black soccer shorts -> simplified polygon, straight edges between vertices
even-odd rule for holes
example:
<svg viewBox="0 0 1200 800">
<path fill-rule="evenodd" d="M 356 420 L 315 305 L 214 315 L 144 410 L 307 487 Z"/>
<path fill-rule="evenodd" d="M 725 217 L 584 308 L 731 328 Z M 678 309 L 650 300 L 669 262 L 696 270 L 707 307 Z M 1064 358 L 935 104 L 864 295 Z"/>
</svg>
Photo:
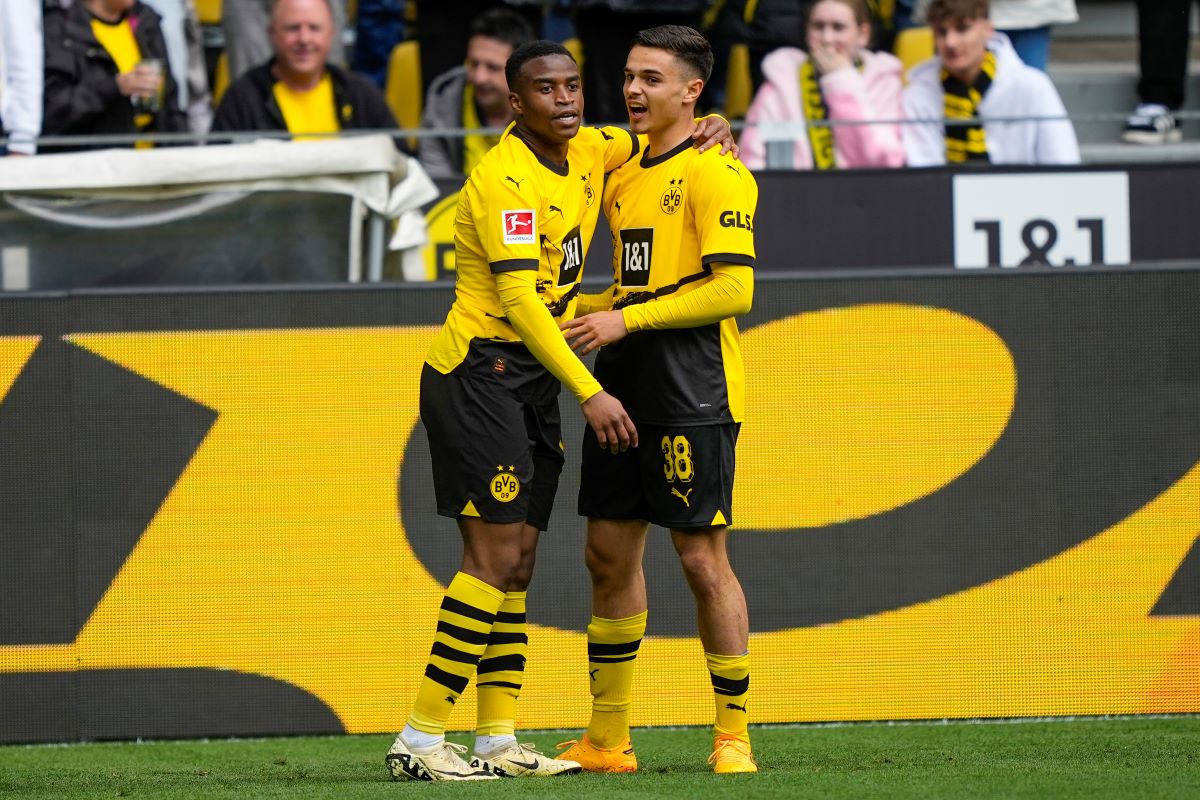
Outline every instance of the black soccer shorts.
<svg viewBox="0 0 1200 800">
<path fill-rule="evenodd" d="M 564 460 L 557 395 L 541 403 L 522 402 L 503 389 L 483 381 L 473 381 L 455 374 L 444 375 L 426 363 L 421 372 L 420 415 L 429 439 L 437 512 L 445 517 L 476 516 L 493 523 L 526 522 L 542 531 L 547 529 Z"/>
<path fill-rule="evenodd" d="M 590 426 L 585 432 L 582 448 L 582 471 L 578 510 L 585 517 L 618 520 L 645 520 L 667 528 L 686 529 L 732 524 L 732 500 L 735 466 L 735 447 L 740 425 L 735 422 L 701 426 L 667 426 L 638 424 L 639 446 L 615 455 L 600 447 Z"/>
</svg>

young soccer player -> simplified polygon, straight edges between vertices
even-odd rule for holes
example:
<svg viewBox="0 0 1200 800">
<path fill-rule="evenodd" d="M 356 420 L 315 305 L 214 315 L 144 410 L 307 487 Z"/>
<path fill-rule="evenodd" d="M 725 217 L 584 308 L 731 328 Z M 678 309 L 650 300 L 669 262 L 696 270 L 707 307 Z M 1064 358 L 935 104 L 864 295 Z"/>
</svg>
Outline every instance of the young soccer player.
<svg viewBox="0 0 1200 800">
<path fill-rule="evenodd" d="M 989 17 L 989 0 L 931 0 L 926 11 L 926 21 L 933 30 L 937 56 L 912 68 L 903 98 L 905 117 L 912 121 L 903 127 L 902 134 L 908 166 L 927 166 L 947 164 L 1076 164 L 1081 158 L 1075 133 L 1058 92 L 1046 73 L 1023 64 L 1004 34 L 995 32 Z M 951 124 L 931 121 L 944 118 L 968 120 L 976 119 L 982 122 Z"/>
<path fill-rule="evenodd" d="M 565 342 L 556 322 L 574 315 L 585 256 L 598 217 L 604 174 L 636 155 L 640 143 L 626 130 L 581 128 L 583 101 L 578 67 L 565 47 L 541 40 L 518 47 L 505 66 L 515 120 L 475 168 L 461 192 L 455 220 L 457 284 L 454 304 L 426 359 L 421 378 L 420 411 L 429 436 L 438 513 L 456 519 L 464 544 L 462 567 L 445 591 L 431 654 L 407 725 L 386 754 L 387 765 L 396 779 L 472 780 L 578 772 L 579 763 L 551 758 L 516 743 L 514 717 L 526 657 L 525 600 L 539 534 L 547 526 L 563 460 L 558 402 L 561 381 L 576 395 L 596 445 L 615 453 L 638 445 L 637 431 L 621 403 L 602 389 Z M 477 673 L 478 705 L 475 752 L 469 763 L 462 756 L 466 749 L 444 741 L 445 724 L 459 696 Z M 724 120 L 693 129 L 701 147 L 732 139 Z"/>
<path fill-rule="evenodd" d="M 744 378 L 735 316 L 748 312 L 753 295 L 755 180 L 743 164 L 713 151 L 698 153 L 689 140 L 694 107 L 714 61 L 708 41 L 691 27 L 663 26 L 639 32 L 627 59 L 624 92 L 632 131 L 646 136 L 644 153 L 612 174 L 605 191 L 605 211 L 613 233 L 615 285 L 609 308 L 562 323 L 572 345 L 581 355 L 603 346 L 596 357 L 595 376 L 624 404 L 639 432 L 641 447 L 618 453 L 605 452 L 585 433 L 579 509 L 588 519 L 586 559 L 593 583 L 593 614 L 587 633 L 593 709 L 588 731 L 561 756 L 596 772 L 634 772 L 638 763 L 628 734 L 634 660 L 646 626 L 647 606 L 642 557 L 649 521 L 668 528 L 697 605 L 700 636 L 713 688 L 716 713 L 711 761 L 717 773 L 757 772 L 749 741 L 746 710 L 749 685 L 748 618 L 743 592 L 726 556 L 727 527 L 731 523 L 735 444 L 743 414 Z"/>
</svg>

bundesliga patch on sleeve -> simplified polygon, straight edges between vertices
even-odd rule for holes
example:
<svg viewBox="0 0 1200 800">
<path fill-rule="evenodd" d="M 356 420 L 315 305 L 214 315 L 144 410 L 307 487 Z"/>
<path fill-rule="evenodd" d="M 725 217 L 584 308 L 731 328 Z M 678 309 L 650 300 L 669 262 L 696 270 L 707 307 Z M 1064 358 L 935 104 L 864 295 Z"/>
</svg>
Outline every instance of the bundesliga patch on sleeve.
<svg viewBox="0 0 1200 800">
<path fill-rule="evenodd" d="M 518 244 L 531 244 L 536 241 L 535 222 L 535 211 L 530 209 L 502 211 L 503 242 L 507 245 Z"/>
</svg>

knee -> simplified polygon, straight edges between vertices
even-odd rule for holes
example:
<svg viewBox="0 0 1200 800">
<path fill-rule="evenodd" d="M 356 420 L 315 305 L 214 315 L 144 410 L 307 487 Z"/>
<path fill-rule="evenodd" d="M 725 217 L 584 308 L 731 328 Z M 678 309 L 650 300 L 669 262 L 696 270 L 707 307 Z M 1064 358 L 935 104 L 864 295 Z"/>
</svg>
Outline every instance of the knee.
<svg viewBox="0 0 1200 800">
<path fill-rule="evenodd" d="M 507 591 L 526 591 L 532 579 L 536 558 L 536 548 L 529 548 L 522 552 L 520 560 L 510 574 L 507 586 Z"/>
<path fill-rule="evenodd" d="M 716 594 L 719 590 L 723 576 L 722 561 L 707 549 L 698 548 L 686 549 L 679 554 L 682 568 L 688 583 L 696 597 L 704 597 Z"/>
<path fill-rule="evenodd" d="M 601 586 L 615 584 L 629 577 L 632 570 L 622 555 L 589 543 L 585 550 L 585 563 L 590 574 L 594 585 Z"/>
</svg>

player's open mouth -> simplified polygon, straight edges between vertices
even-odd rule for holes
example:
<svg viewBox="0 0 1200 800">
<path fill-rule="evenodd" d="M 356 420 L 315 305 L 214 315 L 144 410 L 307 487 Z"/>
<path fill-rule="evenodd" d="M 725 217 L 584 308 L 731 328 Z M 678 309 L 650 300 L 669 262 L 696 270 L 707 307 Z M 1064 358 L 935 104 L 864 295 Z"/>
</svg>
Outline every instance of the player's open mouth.
<svg viewBox="0 0 1200 800">
<path fill-rule="evenodd" d="M 578 112 L 572 111 L 560 114 L 553 117 L 554 120 L 562 122 L 576 122 L 579 118 Z"/>
<path fill-rule="evenodd" d="M 639 119 L 647 114 L 647 107 L 639 103 L 627 102 L 627 109 L 631 119 Z"/>
</svg>

